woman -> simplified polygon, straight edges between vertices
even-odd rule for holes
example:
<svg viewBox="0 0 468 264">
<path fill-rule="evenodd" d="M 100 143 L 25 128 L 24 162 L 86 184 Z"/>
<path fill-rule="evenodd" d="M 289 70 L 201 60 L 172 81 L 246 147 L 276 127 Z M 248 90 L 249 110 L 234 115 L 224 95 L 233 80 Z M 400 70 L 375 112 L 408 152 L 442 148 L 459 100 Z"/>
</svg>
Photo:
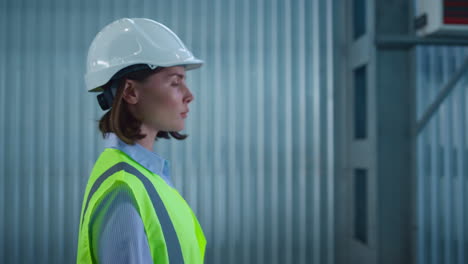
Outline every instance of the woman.
<svg viewBox="0 0 468 264">
<path fill-rule="evenodd" d="M 186 202 L 172 186 L 170 179 L 168 161 L 152 152 L 154 142 L 158 137 L 182 140 L 187 137 L 177 132 L 183 129 L 189 109 L 189 104 L 194 98 L 185 82 L 186 71 L 200 67 L 203 62 L 195 58 L 178 37 L 169 29 L 160 23 L 147 19 L 136 18 L 132 19 L 124 18 L 107 25 L 97 34 L 88 51 L 87 70 L 85 78 L 88 92 L 99 92 L 98 101 L 103 110 L 111 109 L 104 114 L 99 123 L 99 128 L 104 137 L 106 147 L 96 162 L 86 187 L 80 221 L 77 263 L 203 263 L 206 240 L 196 217 Z"/>
</svg>

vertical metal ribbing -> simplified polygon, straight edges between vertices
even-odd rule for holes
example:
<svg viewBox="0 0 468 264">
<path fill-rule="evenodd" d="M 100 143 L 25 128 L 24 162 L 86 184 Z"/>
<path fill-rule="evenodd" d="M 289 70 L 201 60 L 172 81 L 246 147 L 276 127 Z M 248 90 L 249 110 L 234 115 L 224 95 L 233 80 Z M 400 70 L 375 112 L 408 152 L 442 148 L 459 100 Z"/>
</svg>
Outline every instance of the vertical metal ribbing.
<svg viewBox="0 0 468 264">
<path fill-rule="evenodd" d="M 427 129 L 425 129 L 417 140 L 417 154 L 418 152 L 417 160 L 418 164 L 417 168 L 417 187 L 418 199 L 417 197 L 418 209 L 418 216 L 417 214 L 419 230 L 417 239 L 418 257 L 418 263 L 421 264 L 426 263 L 426 251 L 427 253 L 426 244 L 426 228 L 427 230 L 426 221 L 427 217 L 426 212 L 426 204 L 425 204 L 427 189 L 423 186 L 428 186 L 426 183 L 429 178 L 426 174 L 426 164 L 429 164 L 426 158 L 427 157 L 421 154 L 424 153 L 424 149 L 427 144 Z M 422 93 L 423 87 L 426 87 L 425 78 L 423 77 L 425 73 L 424 69 L 418 69 L 419 71 L 416 77 L 417 91 L 417 117 L 419 118 L 423 110 L 423 100 L 422 95 L 427 93 Z M 426 56 L 423 56 L 426 50 L 419 47 L 416 51 L 416 65 L 427 65 L 425 60 Z"/>
<path fill-rule="evenodd" d="M 227 218 L 225 222 L 227 226 L 227 236 L 231 238 L 227 244 L 228 250 L 227 254 L 228 258 L 228 263 L 238 263 L 238 249 L 237 244 L 239 240 L 239 235 L 237 230 L 240 230 L 239 225 L 239 218 L 240 206 L 238 206 L 240 194 L 239 172 L 236 168 L 236 164 L 239 162 L 236 158 L 236 147 L 238 143 L 236 139 L 239 132 L 236 128 L 237 127 L 236 112 L 236 102 L 235 98 L 239 95 L 237 81 L 238 71 L 235 52 L 238 50 L 237 40 L 238 36 L 237 31 L 235 15 L 236 7 L 236 1 L 229 1 L 227 8 L 227 14 L 224 16 L 227 23 L 227 43 L 226 66 L 228 70 L 227 79 L 228 80 L 227 87 L 228 89 L 225 98 L 229 98 L 225 104 L 228 110 L 227 117 L 228 122 L 225 126 L 228 128 L 227 139 L 227 149 L 225 155 L 228 158 L 226 166 L 227 176 L 226 183 L 227 207 L 226 214 Z"/>
<path fill-rule="evenodd" d="M 293 148 L 293 144 L 292 140 L 293 136 L 293 126 L 292 121 L 293 117 L 292 110 L 292 93 L 297 91 L 294 87 L 290 89 L 284 89 L 284 96 L 283 100 L 284 108 L 284 115 L 285 117 L 284 150 L 286 154 L 284 162 L 285 181 L 284 202 L 285 209 L 284 211 L 286 216 L 284 225 L 285 237 L 284 242 L 287 246 L 284 252 L 285 258 L 285 262 L 295 262 L 292 250 L 293 246 L 293 217 L 296 218 L 293 214 L 293 179 L 297 179 L 297 175 L 293 175 L 293 157 L 296 157 L 296 152 Z M 293 87 L 292 78 L 292 46 L 291 1 L 285 1 L 283 6 L 279 7 L 284 10 L 284 37 L 283 35 L 284 60 L 283 64 L 284 80 L 285 86 Z"/>
<path fill-rule="evenodd" d="M 256 180 L 256 190 L 254 189 L 256 204 L 257 208 L 254 212 L 256 220 L 256 242 L 254 254 L 257 258 L 252 262 L 260 263 L 264 263 L 265 245 L 265 210 L 264 206 L 265 202 L 265 168 L 264 170 L 265 164 L 265 126 L 264 121 L 265 115 L 264 106 L 265 102 L 264 98 L 265 92 L 265 74 L 262 67 L 257 67 L 256 108 L 256 127 L 254 127 L 257 133 L 253 136 L 256 140 L 256 162 L 255 166 Z M 258 0 L 257 11 L 257 30 L 256 49 L 258 53 L 256 58 L 258 65 L 262 65 L 265 61 L 265 48 L 266 42 L 264 39 L 264 22 L 263 24 L 264 14 L 263 9 L 266 3 L 264 0 Z M 275 28 L 275 23 L 271 25 Z M 272 193 L 276 193 L 273 188 Z M 271 4 L 275 6 L 276 2 Z"/>
<path fill-rule="evenodd" d="M 326 70 L 327 81 L 326 90 L 326 99 L 325 103 L 326 107 L 326 116 L 327 124 L 321 126 L 326 126 L 325 131 L 327 131 L 326 156 L 327 169 L 326 180 L 327 191 L 326 200 L 322 201 L 327 210 L 326 222 L 328 223 L 327 230 L 326 229 L 327 244 L 323 249 L 327 256 L 328 264 L 332 264 L 335 263 L 334 253 L 335 245 L 334 239 L 335 229 L 334 231 L 335 225 L 333 223 L 334 216 L 335 176 L 334 166 L 335 162 L 335 147 L 334 110 L 334 91 L 335 87 L 334 78 L 334 48 L 333 50 L 334 44 L 334 10 L 333 1 L 326 1 L 325 23 L 326 25 L 325 33 L 326 41 L 326 48 L 325 59 L 327 63 Z"/>
<path fill-rule="evenodd" d="M 271 214 L 269 217 L 271 222 L 271 239 L 266 246 L 271 248 L 271 263 L 274 264 L 280 263 L 281 253 L 279 249 L 280 241 L 279 206 L 279 173 L 278 171 L 280 167 L 278 155 L 279 150 L 278 133 L 279 126 L 278 117 L 279 113 L 278 100 L 278 85 L 279 79 L 278 70 L 278 56 L 270 56 L 270 72 L 264 72 L 259 80 L 263 80 L 264 76 L 268 76 L 271 81 L 271 85 L 269 88 L 271 111 L 267 114 L 272 115 L 270 131 L 270 142 L 265 142 L 271 146 L 270 162 L 270 170 L 269 180 L 271 184 L 270 190 Z M 263 1 L 258 4 L 257 10 L 259 18 L 265 16 L 271 19 L 265 23 L 271 25 L 270 34 L 270 39 L 263 41 L 266 36 L 260 34 L 264 27 L 263 20 L 257 21 L 257 35 L 258 55 L 257 59 L 258 63 L 265 63 L 264 55 L 261 48 L 266 43 L 271 42 L 271 54 L 279 54 L 278 43 L 278 34 L 276 30 L 278 26 L 277 9 L 277 1 L 270 3 L 271 10 L 269 15 L 262 11 L 268 2 Z M 257 259 L 257 263 L 264 261 L 263 257 Z M 264 85 L 264 83 L 259 81 L 256 85 Z"/>
<path fill-rule="evenodd" d="M 450 104 L 448 106 L 448 112 L 450 124 L 449 131 L 449 141 L 450 143 L 449 148 L 450 154 L 449 167 L 451 183 L 450 187 L 451 189 L 452 209 L 451 207 L 452 220 L 450 228 L 451 245 L 451 258 L 453 263 L 459 263 L 458 244 L 459 244 L 457 231 L 459 218 L 458 215 L 458 189 L 459 181 L 457 167 L 458 155 L 457 136 L 459 131 L 457 131 L 457 123 L 459 122 L 457 119 L 457 104 L 458 102 L 456 98 L 460 85 L 465 80 L 461 77 L 451 95 L 449 95 L 447 99 Z M 458 49 L 449 49 L 451 57 L 449 61 L 449 71 L 454 72 L 460 67 L 458 56 L 459 54 Z"/>
<path fill-rule="evenodd" d="M 7 108 L 9 113 L 15 113 L 15 115 L 9 115 L 7 120 L 8 128 L 7 138 L 8 140 L 8 169 L 5 175 L 9 175 L 7 185 L 7 209 L 9 221 L 7 225 L 9 236 L 7 236 L 7 263 L 13 263 L 22 258 L 20 250 L 21 244 L 21 212 L 24 200 L 21 195 L 20 183 L 21 185 L 21 173 L 24 173 L 22 163 L 20 163 L 22 157 L 20 145 L 22 147 L 21 132 L 22 122 L 21 118 L 24 112 L 22 106 L 20 89 L 9 89 L 10 93 Z M 11 17 L 8 24 L 11 24 L 9 38 L 9 51 L 7 63 L 9 69 L 8 74 L 8 84 L 14 87 L 20 87 L 24 84 L 21 76 L 22 72 L 20 53 L 25 44 L 21 40 L 21 34 L 24 23 L 21 18 L 20 11 L 23 7 L 23 1 L 10 2 L 8 13 L 10 11 Z"/>
<path fill-rule="evenodd" d="M 252 155 L 249 147 L 252 143 L 251 136 L 252 127 L 250 122 L 252 107 L 251 108 L 252 102 L 250 94 L 252 92 L 250 88 L 251 78 L 249 75 L 253 67 L 250 63 L 254 53 L 255 49 L 250 49 L 251 43 L 250 34 L 251 36 L 251 21 L 257 21 L 249 14 L 253 14 L 256 10 L 250 6 L 255 4 L 248 0 L 242 0 L 242 13 L 247 14 L 245 18 L 242 22 L 242 50 L 244 50 L 243 57 L 242 74 L 244 77 L 241 81 L 244 106 L 244 110 L 242 114 L 242 137 L 243 147 L 241 152 L 243 168 L 241 177 L 242 181 L 242 202 L 241 206 L 242 222 L 242 227 L 244 230 L 248 230 L 248 228 L 253 221 L 252 219 L 253 211 L 251 207 L 254 195 L 252 186 L 251 185 L 252 177 L 251 172 L 253 171 L 252 160 L 251 162 Z M 252 244 L 246 241 L 253 241 L 253 232 L 248 231 L 242 232 L 241 239 L 244 243 L 242 243 L 242 254 L 238 256 L 242 263 L 249 263 L 252 255 L 254 251 L 251 245 Z"/>
<path fill-rule="evenodd" d="M 216 235 L 213 239 L 214 253 L 213 259 L 215 263 L 221 263 L 221 260 L 225 243 L 226 231 L 223 225 L 225 216 L 225 191 L 224 180 L 226 179 L 225 168 L 223 163 L 225 154 L 222 151 L 222 140 L 220 131 L 225 131 L 221 125 L 225 111 L 224 100 L 222 90 L 214 88 L 213 91 L 212 103 L 214 107 L 213 112 L 213 130 L 219 132 L 214 134 L 213 141 L 213 179 L 214 208 L 213 213 L 213 228 Z M 224 15 L 223 10 L 219 1 L 214 1 L 212 8 L 213 8 L 214 28 L 213 32 L 214 36 L 213 51 L 215 55 L 213 62 L 213 70 L 212 75 L 216 76 L 213 81 L 214 87 L 222 87 L 224 84 L 221 79 L 225 77 L 221 69 L 225 67 L 221 54 L 225 51 L 222 46 L 222 38 L 223 34 L 222 29 Z"/>
<path fill-rule="evenodd" d="M 20 238 L 22 234 L 21 225 L 21 220 L 22 216 L 21 214 L 24 198 L 21 194 L 21 181 L 20 177 L 15 177 L 13 180 L 13 192 L 11 196 L 13 201 L 13 207 L 10 209 L 14 209 L 13 216 L 13 223 L 12 225 L 14 233 L 17 237 L 12 238 L 15 246 L 12 251 L 15 258 L 20 260 L 21 254 L 19 247 L 21 246 L 21 242 Z M 21 33 L 16 33 L 13 38 L 17 46 L 13 48 L 13 54 L 11 63 L 12 67 L 12 82 L 16 84 L 19 88 L 24 85 L 23 79 L 21 77 L 22 66 L 21 59 L 17 59 L 15 55 L 19 54 L 19 51 L 24 47 L 24 43 L 20 42 L 21 38 Z M 11 164 L 13 165 L 11 171 L 12 175 L 22 175 L 24 173 L 24 168 L 20 162 L 24 155 L 19 146 L 24 146 L 21 137 L 21 133 L 19 130 L 11 131 L 10 137 L 18 133 L 20 136 L 15 137 L 12 143 L 12 155 L 13 159 Z M 16 113 L 19 118 L 15 118 L 12 122 L 15 127 L 22 127 L 24 121 L 20 119 L 24 114 L 24 109 L 22 108 L 21 95 L 20 91 L 16 91 L 12 99 L 9 109 L 12 109 Z M 19 31 L 24 24 L 24 22 L 21 18 L 18 11 L 15 15 L 15 21 L 19 23 L 15 25 L 15 30 Z M 19 11 L 22 7 L 22 2 L 20 0 L 15 6 Z"/>
<path fill-rule="evenodd" d="M 466 224 L 468 209 L 467 211 L 468 187 L 468 176 L 468 166 L 467 162 L 468 154 L 468 142 L 466 138 L 468 127 L 468 89 L 460 89 L 460 96 L 456 96 L 457 104 L 457 118 L 454 120 L 460 120 L 455 123 L 460 127 L 455 131 L 458 131 L 457 141 L 458 153 L 457 161 L 458 169 L 457 168 L 459 181 L 458 186 L 458 196 L 459 205 L 457 209 L 459 213 L 459 228 L 457 229 L 458 239 L 458 249 L 459 263 L 466 263 L 467 255 L 466 248 L 468 244 L 468 240 L 466 235 L 468 232 L 468 225 Z M 463 49 L 460 48 L 459 56 L 456 56 L 462 60 L 461 58 L 468 56 L 467 49 L 463 48 Z M 466 87 L 468 82 L 466 77 L 464 77 L 461 87 Z"/>
<path fill-rule="evenodd" d="M 41 194 L 40 199 L 39 221 L 40 223 L 39 228 L 40 232 L 37 236 L 41 238 L 39 244 L 41 249 L 40 251 L 39 260 L 45 263 L 51 263 L 50 255 L 48 250 L 50 246 L 50 231 L 49 212 L 50 208 L 49 203 L 50 199 L 49 194 L 51 190 L 51 181 L 52 167 L 50 163 L 51 155 L 50 147 L 52 140 L 51 116 L 52 110 L 52 104 L 49 103 L 53 95 L 52 86 L 53 88 L 53 75 L 52 70 L 53 60 L 51 54 L 53 48 L 51 44 L 53 37 L 53 30 L 47 30 L 42 33 L 39 45 L 40 49 L 44 50 L 40 59 L 42 63 L 40 70 L 42 77 L 42 86 L 44 89 L 40 94 L 39 100 L 45 103 L 41 106 L 41 115 L 39 115 L 40 123 L 40 127 L 39 154 L 38 156 L 41 167 L 37 175 L 39 182 L 40 190 Z M 41 14 L 42 20 L 40 24 L 40 28 L 52 28 L 52 15 L 46 11 L 53 12 L 48 8 L 54 4 L 50 0 L 45 2 Z M 44 69 L 52 69 L 49 71 Z"/>
<path fill-rule="evenodd" d="M 77 105 L 78 97 L 75 97 L 74 103 L 68 102 L 69 98 L 78 92 L 78 87 L 74 88 L 75 81 L 75 76 L 66 78 L 67 74 L 65 72 L 63 80 L 63 87 L 69 87 L 70 90 L 62 89 L 63 93 L 62 97 L 64 110 L 63 112 L 65 121 L 63 125 L 62 146 L 63 163 L 64 165 L 63 170 L 59 177 L 62 177 L 62 191 L 60 191 L 61 197 L 61 208 L 59 217 L 61 218 L 60 229 L 60 235 L 61 253 L 59 259 L 60 262 L 65 262 L 71 258 L 74 243 L 66 237 L 72 237 L 73 230 L 67 224 L 73 222 L 72 216 L 75 205 L 73 202 L 73 192 L 74 186 L 72 185 L 73 177 L 76 177 L 75 170 L 80 150 L 79 146 L 76 145 L 75 152 L 71 152 L 66 146 L 70 139 L 78 140 L 78 136 L 75 132 L 78 128 L 75 126 L 76 122 L 71 121 L 79 119 L 76 115 L 77 111 L 73 110 L 79 107 Z M 72 19 L 73 13 L 76 9 L 74 5 L 76 2 L 64 3 L 63 19 L 64 21 L 61 33 L 64 37 L 62 52 L 62 64 L 65 69 L 69 69 L 73 67 L 71 64 L 74 45 L 73 40 L 75 39 L 71 36 L 72 28 Z"/>
<path fill-rule="evenodd" d="M 82 169 L 85 159 L 82 157 L 85 150 L 84 144 L 78 144 L 75 149 L 65 147 L 67 157 L 67 163 L 72 167 L 66 172 L 65 181 L 67 186 L 65 207 L 69 209 L 66 213 L 64 229 L 64 242 L 66 253 L 63 262 L 74 261 L 76 257 L 78 230 L 78 226 L 70 227 L 70 223 L 78 223 L 80 214 L 82 194 L 79 190 L 81 175 L 86 174 L 86 170 Z M 73 111 L 85 105 L 84 97 L 80 96 L 84 90 L 84 82 L 82 76 L 76 74 L 70 76 L 70 80 L 66 80 L 69 84 L 70 90 L 66 91 L 66 98 L 77 98 L 69 102 L 69 107 L 68 128 L 66 134 L 76 142 L 82 142 L 86 135 L 81 130 L 82 128 L 76 120 L 83 120 L 83 116 L 86 111 Z M 74 31 L 75 25 L 79 24 L 82 18 L 80 14 L 84 9 L 84 3 L 80 1 L 74 1 L 69 7 L 69 22 L 66 31 L 69 41 L 69 47 L 68 52 L 69 56 L 67 69 L 71 69 L 75 67 L 85 68 L 84 58 L 82 59 L 76 56 L 78 50 L 82 49 L 81 41 L 84 37 L 84 26 Z"/>
<path fill-rule="evenodd" d="M 466 138 L 468 131 L 468 89 L 461 89 L 460 96 L 456 97 L 459 102 L 457 111 L 459 115 L 456 120 L 460 120 L 460 122 L 455 122 L 460 125 L 458 132 L 459 132 L 457 139 L 457 146 L 459 147 L 458 162 L 458 176 L 460 180 L 459 184 L 458 195 L 460 203 L 457 209 L 459 212 L 459 223 L 460 223 L 458 231 L 459 243 L 458 249 L 459 259 L 459 263 L 465 263 L 468 258 L 468 252 L 465 250 L 468 245 L 468 239 L 466 235 L 468 232 L 468 224 L 466 223 L 468 218 L 468 211 L 467 207 L 468 203 L 468 161 L 468 141 Z M 464 49 L 460 52 L 464 57 L 468 56 L 468 50 Z M 462 87 L 466 87 L 468 80 L 465 76 Z"/>
<path fill-rule="evenodd" d="M 54 33 L 53 41 L 52 59 L 53 65 L 51 69 L 53 74 L 51 79 L 53 83 L 52 95 L 51 129 L 51 141 L 55 144 L 48 147 L 53 149 L 49 163 L 51 167 L 51 190 L 49 194 L 49 208 L 54 208 L 53 210 L 49 210 L 50 238 L 48 254 L 52 263 L 59 263 L 63 257 L 62 243 L 63 231 L 63 219 L 62 214 L 65 208 L 63 199 L 64 195 L 64 153 L 65 135 L 64 131 L 65 115 L 65 105 L 64 90 L 60 87 L 66 87 L 64 79 L 66 74 L 64 70 L 64 53 L 66 38 L 64 35 L 65 14 L 65 2 L 60 2 L 54 1 L 53 8 L 52 29 Z M 57 249 L 61 249 L 58 253 Z"/>
<path fill-rule="evenodd" d="M 300 0 L 298 4 L 298 13 L 297 20 L 295 21 L 298 27 L 297 45 L 298 55 L 298 93 L 299 105 L 298 132 L 299 150 L 298 163 L 299 167 L 297 171 L 299 172 L 298 179 L 298 190 L 299 194 L 298 205 L 299 236 L 298 239 L 299 247 L 298 254 L 299 252 L 298 261 L 300 263 L 307 263 L 306 254 L 308 250 L 307 245 L 308 234 L 307 215 L 308 206 L 307 197 L 307 178 L 308 178 L 306 166 L 307 160 L 307 143 L 306 125 L 307 119 L 306 110 L 306 106 L 309 102 L 306 101 L 306 88 L 308 88 L 306 81 L 306 18 L 305 20 L 306 13 L 305 0 Z"/>
<path fill-rule="evenodd" d="M 465 95 L 466 93 L 466 77 L 461 79 L 452 96 L 453 108 L 453 138 L 455 158 L 454 156 L 456 167 L 452 170 L 456 173 L 453 175 L 454 185 L 454 214 L 455 222 L 454 226 L 455 232 L 455 238 L 456 244 L 454 245 L 456 254 L 454 257 L 458 264 L 465 263 L 466 254 L 465 215 L 465 197 L 464 193 L 466 189 L 466 181 L 465 177 L 466 173 L 466 164 L 465 160 L 466 144 L 466 138 L 465 140 L 467 122 L 465 112 L 467 99 Z M 457 48 L 454 53 L 456 65 L 460 65 L 465 57 L 465 48 Z"/>
<path fill-rule="evenodd" d="M 428 128 L 430 129 L 431 160 L 431 177 L 430 181 L 431 195 L 431 232 L 432 235 L 431 240 L 431 263 L 435 264 L 439 263 L 439 242 L 440 240 L 438 226 L 439 228 L 439 215 L 440 211 L 438 205 L 438 196 L 439 192 L 438 188 L 440 175 L 439 174 L 439 156 L 438 123 L 436 120 L 440 119 L 438 113 L 433 118 L 432 122 Z M 431 66 L 431 76 L 437 76 L 434 65 L 436 64 L 433 47 L 430 51 L 430 60 L 429 62 Z M 436 84 L 434 84 L 434 78 L 432 78 L 432 82 L 430 86 L 432 98 L 435 98 L 434 94 L 436 93 Z"/>
<path fill-rule="evenodd" d="M 312 57 L 313 87 L 312 85 L 313 93 L 312 97 L 313 111 L 312 115 L 313 129 L 311 135 L 313 142 L 313 152 L 314 154 L 312 159 L 313 165 L 313 181 L 312 185 L 313 195 L 313 202 L 312 209 L 314 213 L 312 222 L 313 236 L 312 240 L 313 262 L 316 263 L 320 263 L 322 258 L 321 253 L 321 239 L 322 234 L 320 218 L 321 206 L 320 193 L 321 195 L 321 174 L 322 170 L 321 165 L 321 145 L 320 122 L 322 113 L 320 112 L 321 106 L 320 98 L 321 96 L 321 91 L 320 87 L 321 83 L 320 62 L 320 48 L 319 44 L 320 30 L 320 9 L 319 0 L 314 0 L 312 6 L 313 18 L 311 22 L 313 27 L 312 34 L 313 43 L 312 52 Z"/>
<path fill-rule="evenodd" d="M 423 152 L 424 148 L 427 144 L 426 141 L 427 136 L 427 132 L 423 131 L 422 135 L 418 137 L 417 142 L 418 162 L 418 223 L 419 229 L 417 241 L 418 241 L 417 248 L 418 252 L 417 253 L 418 264 L 424 264 L 423 260 L 427 260 L 426 255 L 427 251 L 426 246 L 427 246 L 426 239 L 426 229 L 428 228 L 426 225 L 427 222 L 425 217 L 426 215 L 426 208 L 424 202 L 426 198 L 426 192 L 428 191 L 420 186 L 428 186 L 426 183 L 428 178 L 425 172 L 429 171 L 426 170 L 424 165 L 428 164 L 427 163 L 426 157 L 419 154 Z"/>
<path fill-rule="evenodd" d="M 74 165 L 70 174 L 71 194 L 70 204 L 73 204 L 70 213 L 70 219 L 66 226 L 68 233 L 65 237 L 73 237 L 75 240 L 65 238 L 68 243 L 69 256 L 63 261 L 75 260 L 76 256 L 78 231 L 78 225 L 74 228 L 70 228 L 68 223 L 79 223 L 79 218 L 81 210 L 81 202 L 83 195 L 80 187 L 84 188 L 83 178 L 82 175 L 86 175 L 91 169 L 90 159 L 92 159 L 92 155 L 86 155 L 89 151 L 90 147 L 85 144 L 77 144 L 76 150 L 70 148 L 66 148 L 70 154 L 69 162 Z M 73 131 L 70 131 L 70 137 L 76 140 L 76 142 L 82 142 L 86 139 L 90 139 L 94 135 L 101 136 L 94 131 L 98 131 L 96 124 L 89 115 L 90 109 L 94 98 L 85 92 L 85 85 L 83 76 L 79 74 L 74 74 L 71 86 L 71 94 L 70 98 L 77 98 L 70 105 L 71 112 L 70 114 L 69 123 Z M 86 69 L 86 55 L 82 57 L 78 56 L 80 50 L 86 50 L 86 45 L 83 41 L 86 35 L 88 24 L 82 22 L 83 18 L 81 14 L 86 13 L 86 3 L 81 1 L 77 1 L 70 7 L 72 9 L 69 27 L 70 51 L 69 69 L 76 67 Z M 76 121 L 81 119 L 83 123 L 93 124 L 85 127 Z M 82 25 L 76 30 L 75 25 Z M 73 109 L 83 109 L 80 111 L 73 111 Z M 79 96 L 84 94 L 86 96 Z"/>
<path fill-rule="evenodd" d="M 214 235 L 216 232 L 212 229 L 214 228 L 212 214 L 214 212 L 213 207 L 213 196 L 212 191 L 214 190 L 213 181 L 212 165 L 210 162 L 210 155 L 212 144 L 211 137 L 202 136 L 207 134 L 212 130 L 209 126 L 213 119 L 211 113 L 211 105 L 208 100 L 212 100 L 209 96 L 211 92 L 206 88 L 201 87 L 199 95 L 198 94 L 197 104 L 200 110 L 200 121 L 198 125 L 200 130 L 200 160 L 200 175 L 205 173 L 204 182 L 201 186 L 200 195 L 201 193 L 200 201 L 203 205 L 201 208 L 202 220 L 202 226 L 205 227 L 205 234 L 209 243 L 205 259 L 207 263 L 213 263 L 213 251 L 216 241 L 214 241 Z M 202 57 L 207 63 L 204 70 L 201 70 L 201 74 L 200 83 L 206 84 L 212 81 L 212 73 L 206 69 L 212 69 L 214 68 L 209 66 L 211 57 L 207 55 L 211 53 L 208 47 L 208 35 L 212 33 L 208 19 L 208 16 L 202 16 L 199 18 L 200 28 L 200 49 L 201 53 L 200 56 L 206 53 L 206 57 Z M 208 1 L 201 1 L 199 9 L 195 9 L 200 13 L 208 9 Z"/>
<path fill-rule="evenodd" d="M 9 182 L 7 178 L 7 166 L 8 159 L 6 154 L 8 149 L 7 143 L 7 128 L 6 124 L 7 118 L 6 111 L 7 107 L 6 92 L 7 83 L 6 78 L 7 73 L 8 51 L 9 44 L 8 41 L 9 38 L 4 37 L 0 39 L 0 53 L 4 59 L 0 61 L 0 128 L 2 132 L 0 136 L 0 146 L 2 146 L 2 150 L 0 154 L 0 226 L 1 233 L 0 248 L 0 262 L 5 263 L 6 261 L 6 255 L 8 252 L 6 240 L 8 233 L 7 228 L 8 221 L 6 211 L 7 207 L 7 188 L 6 184 Z M 8 8 L 6 1 L 2 1 L 0 4 L 0 28 L 1 32 L 7 32 L 7 27 L 6 25 Z"/>
<path fill-rule="evenodd" d="M 21 202 L 21 236 L 28 234 L 32 238 L 22 242 L 24 249 L 21 254 L 24 262 L 30 263 L 34 261 L 34 249 L 35 231 L 33 225 L 29 222 L 35 217 L 34 212 L 34 203 L 35 189 L 37 177 L 34 156 L 37 150 L 37 141 L 32 140 L 35 139 L 30 136 L 31 131 L 35 131 L 34 126 L 34 116 L 32 115 L 38 107 L 39 101 L 35 98 L 38 93 L 38 89 L 33 89 L 28 93 L 23 93 L 22 98 L 22 108 L 24 110 L 20 118 L 22 123 L 22 129 L 19 131 L 22 139 L 21 150 L 22 169 L 21 176 L 23 174 L 21 186 L 23 199 Z M 37 62 L 36 58 L 38 53 L 34 52 L 34 44 L 36 43 L 37 33 L 32 30 L 37 16 L 37 3 L 29 3 L 27 6 L 29 9 L 28 15 L 24 17 L 24 29 L 25 33 L 24 40 L 24 55 L 20 57 L 22 70 L 20 71 L 22 76 L 28 76 L 28 78 L 22 78 L 23 84 L 19 87 L 37 87 L 37 84 L 33 81 L 37 79 L 37 71 L 34 66 Z M 27 149 L 30 151 L 25 151 Z"/>
<path fill-rule="evenodd" d="M 6 175 L 6 136 L 4 132 L 6 131 L 6 124 L 5 120 L 6 116 L 6 84 L 7 86 L 6 78 L 7 38 L 4 37 L 0 39 L 0 56 L 5 59 L 0 60 L 0 131 L 2 131 L 0 138 L 0 145 L 2 149 L 0 152 L 0 262 L 5 264 L 5 247 L 6 243 L 5 239 L 6 235 L 6 222 L 5 220 L 6 216 L 5 212 L 6 204 Z M 0 4 L 0 32 L 7 32 L 6 19 L 6 2 L 2 1 Z"/>
<path fill-rule="evenodd" d="M 443 206 L 440 214 L 445 216 L 443 220 L 443 227 L 444 259 L 444 263 L 452 263 L 452 234 L 451 230 L 452 224 L 452 212 L 451 208 L 452 204 L 452 187 L 453 177 L 451 168 L 453 144 L 451 132 L 453 131 L 452 126 L 453 121 L 451 119 L 452 115 L 451 106 L 451 97 L 447 97 L 445 103 L 441 105 L 440 109 L 441 123 L 440 122 L 441 129 L 441 142 L 443 157 L 442 163 L 443 165 L 442 177 L 443 199 Z M 452 61 L 450 56 L 451 54 L 447 48 L 445 48 L 440 51 L 440 57 L 445 59 L 440 62 L 443 66 L 441 79 L 444 84 L 449 77 L 455 66 L 448 64 Z"/>
</svg>

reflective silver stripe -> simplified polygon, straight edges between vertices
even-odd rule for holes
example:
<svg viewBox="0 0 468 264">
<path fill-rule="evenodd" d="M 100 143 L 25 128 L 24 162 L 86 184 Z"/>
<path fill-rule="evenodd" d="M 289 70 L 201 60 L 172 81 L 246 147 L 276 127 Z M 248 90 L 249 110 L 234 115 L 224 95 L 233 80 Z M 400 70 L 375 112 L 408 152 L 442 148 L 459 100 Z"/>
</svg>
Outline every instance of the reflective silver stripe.
<svg viewBox="0 0 468 264">
<path fill-rule="evenodd" d="M 103 173 L 94 183 L 87 198 L 82 218 L 82 224 L 83 226 L 84 219 L 90 199 L 104 181 L 109 177 L 119 171 L 124 171 L 137 177 L 143 184 L 150 198 L 162 228 L 167 248 L 169 259 L 169 263 L 184 263 L 181 249 L 179 241 L 174 227 L 167 211 L 159 195 L 150 180 L 135 168 L 129 164 L 124 162 L 121 162 L 116 164 Z"/>
</svg>

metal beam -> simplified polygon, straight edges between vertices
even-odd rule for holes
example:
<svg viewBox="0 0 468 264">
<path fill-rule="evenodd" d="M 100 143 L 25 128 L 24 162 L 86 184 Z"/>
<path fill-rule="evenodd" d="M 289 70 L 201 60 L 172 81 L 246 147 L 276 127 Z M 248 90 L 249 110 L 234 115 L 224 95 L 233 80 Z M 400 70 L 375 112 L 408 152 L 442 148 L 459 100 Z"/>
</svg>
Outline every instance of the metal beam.
<svg viewBox="0 0 468 264">
<path fill-rule="evenodd" d="M 435 100 L 428 108 L 424 113 L 424 114 L 420 121 L 417 122 L 417 132 L 416 136 L 422 131 L 429 121 L 434 114 L 438 109 L 442 103 L 455 87 L 457 83 L 463 75 L 467 72 L 468 68 L 468 57 L 466 57 L 461 67 L 453 75 L 448 82 L 443 88 L 438 95 Z"/>
<path fill-rule="evenodd" d="M 468 46 L 468 38 L 458 38 L 436 37 L 420 37 L 408 35 L 395 34 L 393 35 L 384 35 L 376 36 L 375 41 L 378 48 L 399 49 L 408 49 L 412 48 L 416 45 L 441 45 L 448 46 L 446 45 L 461 46 Z"/>
</svg>

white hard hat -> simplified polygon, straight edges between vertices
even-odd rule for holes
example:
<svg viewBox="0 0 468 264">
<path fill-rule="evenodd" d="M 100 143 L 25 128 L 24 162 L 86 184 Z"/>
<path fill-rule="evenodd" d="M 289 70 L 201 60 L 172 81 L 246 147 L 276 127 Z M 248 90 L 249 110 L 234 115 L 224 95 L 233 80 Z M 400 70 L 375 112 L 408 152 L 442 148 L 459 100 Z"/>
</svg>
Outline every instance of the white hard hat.
<svg viewBox="0 0 468 264">
<path fill-rule="evenodd" d="M 174 32 L 162 24 L 152 20 L 143 18 L 124 18 L 113 22 L 102 29 L 96 36 L 90 46 L 87 58 L 87 68 L 85 76 L 86 89 L 90 92 L 99 92 L 103 90 L 102 86 L 108 82 L 119 71 L 129 66 L 137 64 L 146 64 L 152 69 L 158 67 L 185 66 L 186 70 L 190 70 L 200 67 L 204 62 L 196 58 L 192 54 Z"/>
</svg>

